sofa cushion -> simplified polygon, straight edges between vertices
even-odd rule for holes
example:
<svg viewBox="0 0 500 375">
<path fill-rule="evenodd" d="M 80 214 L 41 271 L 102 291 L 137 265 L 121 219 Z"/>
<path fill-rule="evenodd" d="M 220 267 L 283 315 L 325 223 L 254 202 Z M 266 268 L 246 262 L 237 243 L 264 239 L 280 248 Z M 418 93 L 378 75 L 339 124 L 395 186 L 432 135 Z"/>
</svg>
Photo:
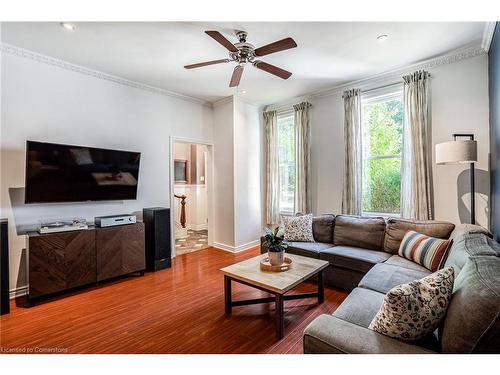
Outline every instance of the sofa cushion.
<svg viewBox="0 0 500 375">
<path fill-rule="evenodd" d="M 451 243 L 450 240 L 440 239 L 424 235 L 414 231 L 408 231 L 402 241 L 398 252 L 399 256 L 404 257 L 417 263 L 434 272 L 441 268 L 444 263 L 444 261 Z"/>
<path fill-rule="evenodd" d="M 359 326 L 327 314 L 322 314 L 306 327 L 303 338 L 303 350 L 305 354 L 311 353 L 336 354 L 427 354 L 436 352 L 411 343 L 406 343 L 380 334 L 364 327 Z"/>
<path fill-rule="evenodd" d="M 405 258 L 401 257 L 398 255 L 393 255 L 383 264 L 393 265 L 404 268 L 417 271 L 430 273 L 430 271 L 424 267 L 412 261 Z"/>
<path fill-rule="evenodd" d="M 451 266 L 455 269 L 455 273 L 458 274 L 464 266 L 470 256 L 495 256 L 499 254 L 495 250 L 498 246 L 498 244 L 490 239 L 486 235 L 479 233 L 467 233 L 455 238 L 452 244 L 447 258 L 445 262 L 445 266 Z"/>
<path fill-rule="evenodd" d="M 364 248 L 374 250 L 382 250 L 385 232 L 385 220 L 380 217 L 364 217 L 341 215 L 335 217 L 334 244 L 338 246 L 348 246 Z"/>
<path fill-rule="evenodd" d="M 364 249 L 364 248 L 344 246 L 336 246 L 320 251 L 320 259 L 327 260 L 333 265 L 357 271 L 366 272 L 370 270 L 375 264 L 383 262 L 389 258 L 390 254 L 380 251 Z"/>
<path fill-rule="evenodd" d="M 325 269 L 323 273 L 324 281 L 325 285 L 331 286 L 338 289 L 346 290 L 351 291 L 358 286 L 359 283 L 366 273 L 354 270 L 341 267 L 336 267 L 335 265 L 331 265 Z"/>
<path fill-rule="evenodd" d="M 370 329 L 388 336 L 406 341 L 415 341 L 426 337 L 436 329 L 446 313 L 452 295 L 454 278 L 454 271 L 453 267 L 447 267 L 417 280 L 394 287 L 385 295 L 383 304 L 369 326 Z"/>
<path fill-rule="evenodd" d="M 398 285 L 406 283 L 420 279 L 430 274 L 429 270 L 422 271 L 412 270 L 384 263 L 376 264 L 363 278 L 359 283 L 359 287 L 370 289 L 381 293 L 386 294 L 389 290 Z"/>
<path fill-rule="evenodd" d="M 354 288 L 352 291 L 332 315 L 334 316 L 357 325 L 367 328 L 379 310 L 383 303 L 384 298 L 384 294 L 364 288 Z"/>
<path fill-rule="evenodd" d="M 478 225 L 464 223 L 462 224 L 457 225 L 450 235 L 449 239 L 454 240 L 461 236 L 465 234 L 480 233 L 484 234 L 491 237 L 491 233 L 486 229 Z"/>
<path fill-rule="evenodd" d="M 487 242 L 490 247 L 497 253 L 497 256 L 500 256 L 500 244 L 493 240 L 492 238 L 488 237 L 487 238 Z"/>
<path fill-rule="evenodd" d="M 397 254 L 402 240 L 407 231 L 412 230 L 428 236 L 444 239 L 448 239 L 455 226 L 455 225 L 451 223 L 440 221 L 421 221 L 393 218 L 389 218 L 387 221 L 384 244 L 384 251 L 394 254 Z"/>
<path fill-rule="evenodd" d="M 331 214 L 323 214 L 313 218 L 313 232 L 314 240 L 318 242 L 328 243 L 333 244 L 333 233 L 334 229 L 335 215 Z"/>
<path fill-rule="evenodd" d="M 493 256 L 473 256 L 468 259 L 455 281 L 452 299 L 442 327 L 439 331 L 442 352 L 447 353 L 500 353 L 500 258 Z"/>
<path fill-rule="evenodd" d="M 304 256 L 319 259 L 319 255 L 320 251 L 328 249 L 332 247 L 332 243 L 310 242 L 290 242 L 286 252 L 287 253 Z"/>
</svg>

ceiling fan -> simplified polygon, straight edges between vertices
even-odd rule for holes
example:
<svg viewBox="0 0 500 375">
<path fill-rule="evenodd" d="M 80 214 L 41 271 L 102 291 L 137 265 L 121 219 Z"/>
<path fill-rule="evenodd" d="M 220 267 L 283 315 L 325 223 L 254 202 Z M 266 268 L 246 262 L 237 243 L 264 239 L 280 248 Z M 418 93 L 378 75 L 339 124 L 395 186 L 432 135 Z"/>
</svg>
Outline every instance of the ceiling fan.
<svg viewBox="0 0 500 375">
<path fill-rule="evenodd" d="M 229 58 L 198 63 L 184 66 L 187 69 L 191 69 L 215 64 L 226 63 L 234 61 L 238 64 L 234 69 L 230 82 L 229 87 L 235 87 L 239 85 L 245 64 L 250 63 L 257 68 L 284 79 L 288 79 L 292 73 L 280 68 L 257 59 L 255 58 L 297 47 L 296 41 L 289 37 L 261 47 L 256 48 L 251 44 L 246 41 L 247 33 L 243 31 L 235 32 L 240 42 L 233 44 L 218 31 L 206 31 L 204 32 L 217 41 L 229 51 Z"/>
</svg>

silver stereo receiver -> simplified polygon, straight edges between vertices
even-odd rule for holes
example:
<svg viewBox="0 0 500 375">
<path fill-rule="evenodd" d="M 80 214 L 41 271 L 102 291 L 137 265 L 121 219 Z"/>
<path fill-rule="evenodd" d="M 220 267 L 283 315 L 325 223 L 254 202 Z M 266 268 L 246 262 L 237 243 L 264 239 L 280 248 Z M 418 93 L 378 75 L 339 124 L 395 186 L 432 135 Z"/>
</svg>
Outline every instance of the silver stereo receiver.
<svg viewBox="0 0 500 375">
<path fill-rule="evenodd" d="M 136 216 L 134 215 L 109 215 L 111 216 L 107 216 L 95 217 L 94 222 L 95 220 L 95 226 L 100 227 L 107 227 L 123 225 L 136 223 Z"/>
<path fill-rule="evenodd" d="M 59 219 L 50 221 L 44 220 L 39 220 L 38 231 L 41 234 L 46 234 L 51 233 L 71 231 L 82 230 L 88 229 L 87 221 L 83 218 L 66 218 L 64 219 Z"/>
</svg>

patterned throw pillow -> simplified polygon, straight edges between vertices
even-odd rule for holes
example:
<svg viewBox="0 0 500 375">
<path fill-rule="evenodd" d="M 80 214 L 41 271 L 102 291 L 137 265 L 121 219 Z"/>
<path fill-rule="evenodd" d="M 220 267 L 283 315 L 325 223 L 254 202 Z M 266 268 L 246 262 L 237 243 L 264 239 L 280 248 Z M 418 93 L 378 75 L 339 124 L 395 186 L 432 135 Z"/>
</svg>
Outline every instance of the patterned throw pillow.
<svg viewBox="0 0 500 375">
<path fill-rule="evenodd" d="M 406 341 L 414 341 L 423 338 L 434 331 L 444 317 L 451 299 L 454 279 L 454 271 L 452 267 L 447 267 L 421 279 L 394 287 L 385 295 L 383 304 L 368 328 L 385 335 Z"/>
<path fill-rule="evenodd" d="M 314 242 L 313 231 L 312 227 L 313 217 L 312 213 L 307 215 L 283 217 L 284 229 L 284 239 L 287 241 L 310 242 Z"/>
<path fill-rule="evenodd" d="M 431 271 L 436 271 L 442 267 L 446 258 L 451 241 L 430 237 L 414 231 L 408 231 L 401 242 L 398 253 L 399 255 L 423 266 Z"/>
</svg>

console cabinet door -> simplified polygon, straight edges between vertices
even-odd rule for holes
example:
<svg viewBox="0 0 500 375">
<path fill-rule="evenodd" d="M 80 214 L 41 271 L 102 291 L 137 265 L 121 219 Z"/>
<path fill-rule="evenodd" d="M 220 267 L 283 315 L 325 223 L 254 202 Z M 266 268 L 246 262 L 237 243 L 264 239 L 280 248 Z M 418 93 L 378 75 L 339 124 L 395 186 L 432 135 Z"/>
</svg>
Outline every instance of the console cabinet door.
<svg viewBox="0 0 500 375">
<path fill-rule="evenodd" d="M 72 288 L 96 282 L 97 281 L 96 272 L 96 260 L 95 237 L 95 231 L 91 230 L 82 232 L 77 241 L 72 241 L 67 244 L 65 254 L 66 282 L 66 288 Z"/>
<path fill-rule="evenodd" d="M 38 297 L 74 287 L 96 282 L 95 265 L 96 261 L 95 246 L 95 233 L 91 229 L 72 232 L 47 234 L 30 236 L 28 245 L 29 253 L 29 297 Z"/>
<path fill-rule="evenodd" d="M 97 271 L 97 280 L 100 281 L 138 271 L 143 271 L 145 268 L 144 225 L 141 223 L 134 224 L 107 228 L 96 228 L 96 235 Z"/>
</svg>

